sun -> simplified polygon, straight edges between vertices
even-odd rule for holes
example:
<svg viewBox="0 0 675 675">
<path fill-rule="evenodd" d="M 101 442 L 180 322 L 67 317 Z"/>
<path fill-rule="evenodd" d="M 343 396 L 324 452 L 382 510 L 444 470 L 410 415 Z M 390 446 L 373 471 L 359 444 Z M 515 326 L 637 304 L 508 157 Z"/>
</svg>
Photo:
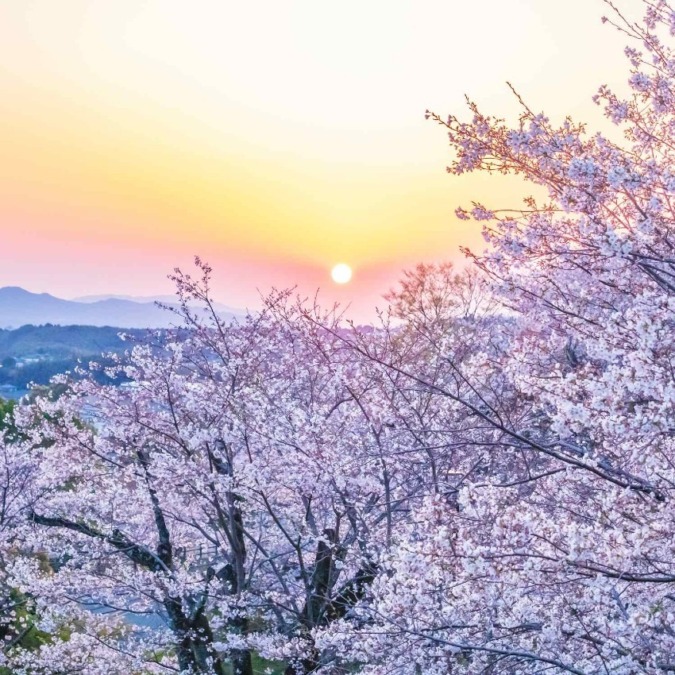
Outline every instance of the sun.
<svg viewBox="0 0 675 675">
<path fill-rule="evenodd" d="M 332 268 L 331 272 L 331 276 L 334 282 L 340 284 L 346 284 L 351 280 L 352 276 L 352 270 L 350 266 L 344 263 L 338 263 Z"/>
</svg>

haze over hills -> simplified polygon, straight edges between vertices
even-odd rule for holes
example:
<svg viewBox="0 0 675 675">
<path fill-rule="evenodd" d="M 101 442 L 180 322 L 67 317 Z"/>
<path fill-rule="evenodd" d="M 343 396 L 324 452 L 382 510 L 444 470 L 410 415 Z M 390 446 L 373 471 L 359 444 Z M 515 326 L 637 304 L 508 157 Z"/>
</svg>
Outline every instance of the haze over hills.
<svg viewBox="0 0 675 675">
<path fill-rule="evenodd" d="M 138 300 L 125 297 L 103 296 L 77 300 L 68 300 L 56 297 L 46 293 L 33 293 L 19 287 L 2 287 L 0 291 L 0 328 L 15 328 L 29 324 L 36 325 L 53 324 L 57 325 L 110 326 L 121 328 L 166 328 L 175 326 L 181 322 L 173 313 L 154 304 L 155 298 Z M 223 319 L 227 320 L 244 314 L 221 305 L 215 307 Z M 156 299 L 175 305 L 175 296 L 169 296 Z"/>
<path fill-rule="evenodd" d="M 136 303 L 152 303 L 159 302 L 167 305 L 174 306 L 178 303 L 176 295 L 169 294 L 165 295 L 140 296 L 108 294 L 102 294 L 100 295 L 86 295 L 71 299 L 76 302 L 91 304 L 97 302 L 107 300 L 125 300 Z M 214 302 L 214 307 L 219 313 L 230 314 L 240 316 L 244 313 L 242 310 L 230 307 L 222 303 Z"/>
</svg>

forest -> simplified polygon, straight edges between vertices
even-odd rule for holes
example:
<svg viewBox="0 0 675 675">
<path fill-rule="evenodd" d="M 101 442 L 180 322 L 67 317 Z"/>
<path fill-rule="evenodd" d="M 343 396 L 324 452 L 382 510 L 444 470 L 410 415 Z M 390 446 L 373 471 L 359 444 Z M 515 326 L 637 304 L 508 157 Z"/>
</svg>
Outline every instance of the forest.
<svg viewBox="0 0 675 675">
<path fill-rule="evenodd" d="M 458 216 L 479 222 L 488 245 L 484 253 L 466 250 L 467 267 L 422 264 L 403 273 L 376 324 L 351 324 L 339 308 L 323 308 L 286 290 L 268 293 L 261 310 L 229 323 L 214 310 L 210 265 L 197 257 L 194 271 L 176 270 L 173 276 L 184 328 L 132 340 L 126 353 L 91 366 L 91 377 L 56 376 L 60 396 L 45 393 L 0 409 L 1 668 L 7 673 L 250 675 L 254 673 L 399 675 L 575 673 L 675 673 L 675 50 L 675 12 L 664 0 L 644 0 L 645 20 L 633 24 L 611 7 L 607 22 L 626 35 L 629 91 L 625 97 L 602 85 L 595 98 L 613 128 L 611 138 L 569 118 L 557 124 L 522 101 L 520 118 L 513 124 L 485 114 L 471 101 L 467 116 L 426 114 L 448 137 L 451 152 L 450 178 L 470 171 L 520 176 L 537 196 L 498 209 L 475 203 L 457 209 Z M 129 381 L 122 388 L 105 382 L 100 374 Z"/>
<path fill-rule="evenodd" d="M 88 326 L 43 324 L 39 325 L 25 325 L 16 329 L 0 329 L 0 396 L 6 391 L 22 393 L 32 385 L 46 387 L 53 376 L 67 372 L 77 377 L 79 369 L 86 369 L 90 361 L 112 365 L 112 354 L 123 354 L 129 347 L 129 340 L 140 340 L 147 334 L 146 330 Z M 100 383 L 120 382 L 126 379 L 122 375 L 111 380 L 100 369 L 96 376 Z M 161 331 L 156 331 L 156 338 L 162 335 Z"/>
</svg>

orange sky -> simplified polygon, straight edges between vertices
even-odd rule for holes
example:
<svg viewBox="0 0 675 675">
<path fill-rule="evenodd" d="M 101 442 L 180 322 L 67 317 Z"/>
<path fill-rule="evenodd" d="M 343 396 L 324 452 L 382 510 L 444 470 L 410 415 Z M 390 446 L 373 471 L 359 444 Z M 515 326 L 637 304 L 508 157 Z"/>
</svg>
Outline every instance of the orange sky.
<svg viewBox="0 0 675 675">
<path fill-rule="evenodd" d="M 0 5 L 0 226 L 2 230 L 0 282 L 67 297 L 97 293 L 149 295 L 171 290 L 165 274 L 199 254 L 213 264 L 218 298 L 232 306 L 255 306 L 258 289 L 297 284 L 306 292 L 321 286 L 324 300 L 352 301 L 357 314 L 374 305 L 404 267 L 419 261 L 459 259 L 458 244 L 482 245 L 476 225 L 455 220 L 454 207 L 475 198 L 496 206 L 514 202 L 520 186 L 511 182 L 445 175 L 448 153 L 443 131 L 423 119 L 427 107 L 443 113 L 460 111 L 467 92 L 487 110 L 502 115 L 515 114 L 516 106 L 503 82 L 511 80 L 532 106 L 558 116 L 570 113 L 593 122 L 602 118 L 589 99 L 599 83 L 624 80 L 623 39 L 598 21 L 604 10 L 601 0 L 343 0 L 339 3 L 316 0 L 227 1 L 221 0 L 4 0 Z M 330 282 L 329 267 L 341 260 L 354 267 L 354 280 L 343 288 Z M 623 0 L 630 14 L 638 0 Z"/>
</svg>

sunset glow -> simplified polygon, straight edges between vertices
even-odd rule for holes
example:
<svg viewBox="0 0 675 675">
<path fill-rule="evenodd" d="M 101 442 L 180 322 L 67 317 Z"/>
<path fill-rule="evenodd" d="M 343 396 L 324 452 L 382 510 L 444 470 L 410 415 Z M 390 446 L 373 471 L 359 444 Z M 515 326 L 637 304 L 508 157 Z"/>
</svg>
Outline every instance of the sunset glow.
<svg viewBox="0 0 675 675">
<path fill-rule="evenodd" d="M 449 158 L 443 131 L 424 119 L 424 109 L 462 113 L 467 93 L 488 110 L 517 113 L 517 106 L 504 81 L 511 79 L 535 109 L 545 104 L 554 115 L 571 113 L 602 124 L 602 116 L 589 100 L 599 83 L 623 66 L 620 37 L 600 24 L 603 3 L 574 0 L 567 3 L 489 0 L 479 4 L 441 0 L 328 4 L 307 0 L 251 3 L 106 0 L 9 0 L 0 6 L 0 42 L 2 49 L 0 136 L 4 159 L 0 173 L 0 214 L 4 252 L 0 283 L 71 297 L 87 293 L 170 293 L 166 274 L 199 254 L 213 264 L 217 296 L 232 306 L 253 306 L 268 288 L 296 286 L 308 294 L 322 286 L 325 300 L 351 303 L 355 309 L 371 310 L 404 269 L 419 262 L 449 259 L 462 263 L 459 245 L 484 246 L 477 226 L 456 220 L 453 209 L 470 195 L 498 205 L 520 197 L 519 182 L 475 176 L 449 181 L 444 170 Z M 327 282 L 326 273 L 337 257 L 359 267 L 358 279 L 342 287 Z"/>
<path fill-rule="evenodd" d="M 340 284 L 346 284 L 351 280 L 352 276 L 352 270 L 347 264 L 343 263 L 339 263 L 332 268 L 331 272 L 331 276 L 334 282 Z"/>
</svg>

